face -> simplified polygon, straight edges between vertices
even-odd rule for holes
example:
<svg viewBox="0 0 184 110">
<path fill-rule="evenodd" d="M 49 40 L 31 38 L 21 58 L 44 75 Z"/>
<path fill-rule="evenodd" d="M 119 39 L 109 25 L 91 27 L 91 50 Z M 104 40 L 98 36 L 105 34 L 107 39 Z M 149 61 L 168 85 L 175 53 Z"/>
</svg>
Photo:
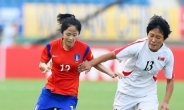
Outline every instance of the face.
<svg viewBox="0 0 184 110">
<path fill-rule="evenodd" d="M 63 37 L 63 45 L 65 50 L 68 50 L 74 46 L 76 40 L 77 40 L 79 33 L 76 27 L 72 25 L 73 26 L 68 27 L 63 33 L 62 35 Z"/>
<path fill-rule="evenodd" d="M 153 28 L 155 29 L 150 30 L 148 34 L 148 45 L 150 50 L 154 52 L 157 52 L 161 47 L 164 41 L 164 36 L 162 32 L 159 32 L 161 31 L 157 28 Z"/>
</svg>

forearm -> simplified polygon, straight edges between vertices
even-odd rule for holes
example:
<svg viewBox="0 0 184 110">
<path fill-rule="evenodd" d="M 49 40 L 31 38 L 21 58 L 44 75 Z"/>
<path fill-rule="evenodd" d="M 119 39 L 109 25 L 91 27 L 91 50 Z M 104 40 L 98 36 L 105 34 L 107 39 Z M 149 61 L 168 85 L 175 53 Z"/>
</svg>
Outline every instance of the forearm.
<svg viewBox="0 0 184 110">
<path fill-rule="evenodd" d="M 172 79 L 167 79 L 166 93 L 164 98 L 163 102 L 169 103 L 169 101 L 173 92 L 174 86 L 174 80 Z"/>
<path fill-rule="evenodd" d="M 94 66 L 96 69 L 110 76 L 114 75 L 113 74 L 112 71 L 111 71 L 105 67 L 101 64 L 98 64 Z"/>
<path fill-rule="evenodd" d="M 116 59 L 116 56 L 114 52 L 111 52 L 100 56 L 96 58 L 91 61 L 90 62 L 91 65 L 94 66 L 101 63 L 109 60 Z"/>
</svg>

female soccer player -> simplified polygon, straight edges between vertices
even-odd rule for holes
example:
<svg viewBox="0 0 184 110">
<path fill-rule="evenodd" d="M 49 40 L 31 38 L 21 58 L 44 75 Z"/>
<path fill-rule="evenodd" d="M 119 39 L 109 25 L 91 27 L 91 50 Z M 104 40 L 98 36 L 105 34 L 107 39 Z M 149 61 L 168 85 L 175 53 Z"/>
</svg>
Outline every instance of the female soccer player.
<svg viewBox="0 0 184 110">
<path fill-rule="evenodd" d="M 50 71 L 50 67 L 52 73 L 50 77 L 49 77 L 45 87 L 43 88 L 37 103 L 35 110 L 55 110 L 53 109 L 62 110 L 76 110 L 78 92 L 79 82 L 79 78 L 80 74 L 77 70 L 79 64 L 86 60 L 92 60 L 93 56 L 90 47 L 86 44 L 77 40 L 81 30 L 81 23 L 76 19 L 74 15 L 68 14 L 60 14 L 56 17 L 58 21 L 61 25 L 60 31 L 62 35 L 62 38 L 57 40 L 52 41 L 45 46 L 41 55 L 41 59 L 40 61 L 39 68 L 44 72 Z M 99 70 L 107 74 L 113 78 L 117 76 L 121 77 L 121 74 L 111 72 L 101 64 L 94 66 Z M 49 65 L 48 67 L 47 64 L 51 59 L 52 61 L 52 69 Z"/>
<path fill-rule="evenodd" d="M 156 83 L 157 78 L 156 77 L 159 71 L 163 68 L 167 82 L 166 93 L 163 101 L 159 109 L 169 110 L 168 104 L 173 91 L 174 86 L 173 75 L 173 71 L 174 59 L 173 54 L 170 49 L 166 46 L 164 42 L 168 37 L 171 32 L 170 27 L 167 21 L 160 16 L 154 15 L 150 20 L 147 27 L 147 38 L 141 39 L 134 42 L 116 50 L 112 52 L 102 55 L 88 62 L 86 61 L 79 66 L 78 70 L 81 71 L 85 70 L 89 71 L 91 67 L 102 62 L 109 60 L 116 59 L 120 62 L 124 60 L 124 64 L 122 70 L 123 78 L 118 80 L 118 86 L 113 106 L 113 110 L 135 110 L 136 106 L 140 110 L 158 110 L 157 88 Z"/>
</svg>

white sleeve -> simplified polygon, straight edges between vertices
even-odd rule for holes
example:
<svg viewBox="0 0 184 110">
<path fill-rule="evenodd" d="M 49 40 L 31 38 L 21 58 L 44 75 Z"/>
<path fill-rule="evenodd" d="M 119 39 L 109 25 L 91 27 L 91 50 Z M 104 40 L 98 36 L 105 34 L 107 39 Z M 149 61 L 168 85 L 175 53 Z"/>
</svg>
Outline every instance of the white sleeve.
<svg viewBox="0 0 184 110">
<path fill-rule="evenodd" d="M 131 43 L 133 44 L 129 44 L 121 48 L 117 49 L 114 51 L 116 55 L 117 60 L 121 62 L 122 61 L 128 58 L 135 57 L 135 55 L 137 55 L 139 51 L 142 44 L 143 43 Z"/>
<path fill-rule="evenodd" d="M 164 73 L 166 78 L 169 79 L 171 79 L 172 78 L 174 73 L 173 74 L 174 62 L 174 57 L 171 51 L 168 55 L 169 55 L 167 61 L 166 59 L 166 64 L 163 69 L 164 69 Z"/>
</svg>

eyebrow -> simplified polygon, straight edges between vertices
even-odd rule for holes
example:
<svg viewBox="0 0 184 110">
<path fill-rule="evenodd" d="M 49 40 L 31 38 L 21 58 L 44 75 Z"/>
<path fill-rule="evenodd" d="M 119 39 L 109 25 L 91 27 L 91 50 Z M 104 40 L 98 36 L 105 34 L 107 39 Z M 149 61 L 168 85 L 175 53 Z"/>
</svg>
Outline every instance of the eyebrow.
<svg viewBox="0 0 184 110">
<path fill-rule="evenodd" d="M 156 37 L 160 37 L 161 38 L 163 36 L 157 35 L 156 35 L 150 32 L 150 35 L 155 35 Z"/>
<path fill-rule="evenodd" d="M 66 35 L 77 35 L 77 33 L 66 33 Z"/>
<path fill-rule="evenodd" d="M 161 38 L 161 36 L 159 35 L 157 35 L 155 36 Z"/>
</svg>

